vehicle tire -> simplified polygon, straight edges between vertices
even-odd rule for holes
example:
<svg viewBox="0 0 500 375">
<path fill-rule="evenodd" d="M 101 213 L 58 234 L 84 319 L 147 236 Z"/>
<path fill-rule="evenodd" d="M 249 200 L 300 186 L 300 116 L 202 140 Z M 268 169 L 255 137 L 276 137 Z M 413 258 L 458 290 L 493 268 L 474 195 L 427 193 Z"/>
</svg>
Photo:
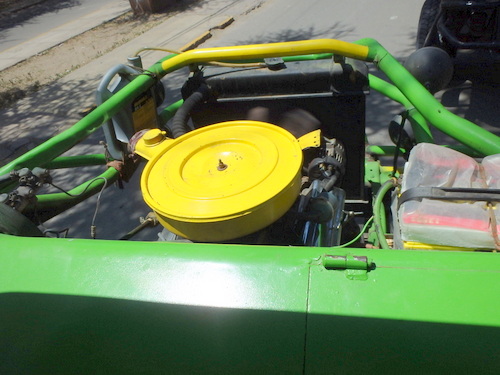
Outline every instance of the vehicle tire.
<svg viewBox="0 0 500 375">
<path fill-rule="evenodd" d="M 19 212 L 13 209 L 6 204 L 0 203 L 0 233 L 18 236 L 39 237 L 43 237 L 43 234 L 33 222 Z"/>
<path fill-rule="evenodd" d="M 416 45 L 417 49 L 424 47 L 425 41 L 439 12 L 440 0 L 425 0 L 421 10 L 417 32 Z M 429 45 L 435 45 L 435 46 L 439 44 L 437 33 L 431 36 Z"/>
</svg>

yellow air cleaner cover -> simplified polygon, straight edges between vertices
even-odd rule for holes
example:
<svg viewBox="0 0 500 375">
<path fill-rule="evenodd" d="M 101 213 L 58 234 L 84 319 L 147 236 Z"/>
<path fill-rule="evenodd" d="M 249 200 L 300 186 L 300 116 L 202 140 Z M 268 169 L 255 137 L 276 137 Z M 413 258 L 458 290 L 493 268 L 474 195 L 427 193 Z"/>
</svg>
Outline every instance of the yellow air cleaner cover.
<svg viewBox="0 0 500 375">
<path fill-rule="evenodd" d="M 188 133 L 176 139 L 160 141 L 162 137 L 158 130 L 152 130 L 155 134 L 146 134 L 137 146 L 137 153 L 150 158 L 141 178 L 141 189 L 146 203 L 158 214 L 160 222 L 169 230 L 191 240 L 212 242 L 233 239 L 252 233 L 269 225 L 283 215 L 292 205 L 299 194 L 301 182 L 302 151 L 297 139 L 287 131 L 275 125 L 253 121 L 233 121 L 207 126 Z"/>
</svg>

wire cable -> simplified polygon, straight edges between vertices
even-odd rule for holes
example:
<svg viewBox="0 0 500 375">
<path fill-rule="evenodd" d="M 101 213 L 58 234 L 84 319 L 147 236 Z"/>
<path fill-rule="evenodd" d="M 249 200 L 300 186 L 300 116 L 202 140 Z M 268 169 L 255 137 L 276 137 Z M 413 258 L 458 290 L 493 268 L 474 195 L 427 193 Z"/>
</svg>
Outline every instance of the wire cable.
<svg viewBox="0 0 500 375">
<path fill-rule="evenodd" d="M 400 146 L 404 127 L 406 121 L 408 117 L 408 111 L 406 111 L 400 116 L 402 117 L 398 131 L 398 138 L 397 140 L 395 152 L 393 160 L 393 176 L 396 176 L 397 172 L 397 167 L 400 150 Z"/>
<path fill-rule="evenodd" d="M 104 177 L 97 177 L 93 179 L 92 179 L 80 194 L 72 194 L 60 187 L 51 182 L 48 184 L 59 190 L 63 193 L 71 197 L 76 198 L 81 196 L 84 195 L 93 183 L 99 180 L 104 180 L 105 183 L 104 186 L 107 186 L 108 180 Z"/>
<path fill-rule="evenodd" d="M 91 235 L 92 239 L 96 239 L 96 227 L 95 223 L 98 211 L 100 204 L 100 200 L 102 193 L 107 186 L 108 182 L 106 178 L 102 177 L 101 177 L 105 182 L 102 187 L 97 197 L 96 207 L 94 213 L 92 220 L 91 227 Z"/>
<path fill-rule="evenodd" d="M 92 220 L 90 230 L 90 232 L 92 239 L 96 239 L 96 232 L 97 228 L 95 224 L 96 219 L 98 211 L 100 205 L 100 201 L 102 193 L 108 185 L 108 180 L 104 177 L 96 177 L 88 183 L 88 184 L 81 193 L 76 195 L 72 194 L 60 187 L 52 183 L 49 184 L 67 195 L 74 198 L 78 197 L 84 194 L 94 182 L 100 180 L 104 180 L 104 183 L 99 192 L 97 199 L 96 206 Z"/>
<path fill-rule="evenodd" d="M 366 231 L 368 227 L 372 222 L 374 218 L 374 216 L 371 216 L 367 221 L 360 232 L 355 238 L 350 241 L 346 243 L 335 247 L 339 247 L 341 248 L 349 246 L 354 243 L 358 241 Z"/>
</svg>

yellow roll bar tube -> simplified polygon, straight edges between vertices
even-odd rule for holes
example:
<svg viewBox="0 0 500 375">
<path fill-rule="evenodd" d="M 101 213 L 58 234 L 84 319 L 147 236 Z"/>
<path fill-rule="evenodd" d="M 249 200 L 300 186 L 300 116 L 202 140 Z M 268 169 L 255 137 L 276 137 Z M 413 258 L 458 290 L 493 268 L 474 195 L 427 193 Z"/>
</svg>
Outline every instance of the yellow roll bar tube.
<svg viewBox="0 0 500 375">
<path fill-rule="evenodd" d="M 322 53 L 331 53 L 366 61 L 369 53 L 369 47 L 333 39 L 319 39 L 317 40 L 308 40 L 291 42 L 264 44 L 266 45 L 250 45 L 191 50 L 178 55 L 162 62 L 161 67 L 165 74 L 191 64 L 204 62 L 261 59 L 272 57 L 278 57 L 295 56 Z"/>
</svg>

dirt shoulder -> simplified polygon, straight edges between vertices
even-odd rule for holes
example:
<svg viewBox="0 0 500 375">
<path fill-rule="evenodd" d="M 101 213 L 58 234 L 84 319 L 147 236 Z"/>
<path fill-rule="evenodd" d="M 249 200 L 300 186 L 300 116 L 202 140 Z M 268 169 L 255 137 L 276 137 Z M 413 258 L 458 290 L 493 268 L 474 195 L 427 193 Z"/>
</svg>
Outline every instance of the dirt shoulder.
<svg viewBox="0 0 500 375">
<path fill-rule="evenodd" d="M 4 70 L 0 72 L 0 108 L 8 107 L 18 100 L 48 84 L 53 82 L 104 54 L 108 53 L 119 46 L 133 39 L 164 21 L 168 18 L 174 16 L 185 8 L 187 2 L 184 2 L 183 7 L 172 7 L 162 13 L 156 14 L 137 16 L 130 11 L 117 18 L 68 40 L 63 43 Z M 0 0 L 0 14 L 6 14 L 8 7 L 18 6 L 24 1 L 26 10 L 30 9 L 30 4 L 45 2 L 53 0 Z M 194 0 L 188 3 L 192 5 L 198 1 Z M 19 8 L 14 12 L 22 12 Z"/>
</svg>

